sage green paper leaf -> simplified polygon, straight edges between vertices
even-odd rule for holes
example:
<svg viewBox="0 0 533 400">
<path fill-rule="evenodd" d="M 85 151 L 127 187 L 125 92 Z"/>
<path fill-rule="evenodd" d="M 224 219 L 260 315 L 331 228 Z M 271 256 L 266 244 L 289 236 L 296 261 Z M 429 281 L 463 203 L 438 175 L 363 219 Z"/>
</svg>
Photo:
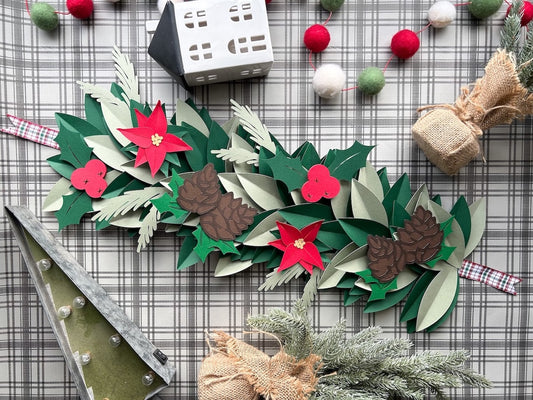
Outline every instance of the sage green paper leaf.
<svg viewBox="0 0 533 400">
<path fill-rule="evenodd" d="M 429 327 L 435 323 L 447 312 L 455 297 L 457 289 L 457 282 L 459 278 L 456 268 L 442 263 L 440 271 L 428 286 L 420 304 L 416 325 L 416 331 L 421 331 Z"/>
<path fill-rule="evenodd" d="M 485 230 L 486 222 L 486 198 L 482 198 L 471 204 L 469 208 L 471 219 L 471 232 L 470 237 L 465 247 L 464 257 L 466 257 L 472 253 L 479 243 L 482 237 Z"/>
<path fill-rule="evenodd" d="M 103 162 L 110 167 L 119 171 L 123 171 L 122 165 L 131 161 L 128 157 L 127 157 L 118 149 L 116 147 L 112 139 L 107 135 L 99 135 L 97 136 L 90 136 L 85 138 L 85 141 L 88 146 L 92 148 L 92 152 Z"/>
<path fill-rule="evenodd" d="M 432 332 L 442 325 L 449 317 L 455 308 L 459 296 L 460 286 L 460 281 L 458 278 L 457 282 L 457 286 L 455 296 L 448 310 L 447 311 L 439 320 L 425 330 L 429 333 Z"/>
<path fill-rule="evenodd" d="M 414 212 L 420 204 L 424 209 L 428 208 L 429 195 L 427 187 L 425 184 L 422 184 L 411 198 L 405 207 L 405 211 L 410 215 L 414 214 Z"/>
<path fill-rule="evenodd" d="M 377 235 L 379 236 L 390 237 L 390 231 L 387 227 L 375 221 L 363 219 L 344 218 L 339 221 L 344 230 L 353 242 L 360 246 L 367 244 L 367 239 L 368 235 Z"/>
<path fill-rule="evenodd" d="M 278 286 L 285 284 L 292 280 L 300 277 L 305 271 L 305 270 L 299 263 L 289 268 L 278 272 L 275 270 L 268 274 L 267 278 L 263 284 L 258 288 L 258 291 L 268 291 L 273 289 Z"/>
<path fill-rule="evenodd" d="M 359 172 L 358 181 L 371 191 L 379 200 L 380 202 L 383 201 L 384 197 L 383 187 L 377 172 L 370 162 L 369 164 L 368 160 L 365 167 L 361 168 Z"/>
<path fill-rule="evenodd" d="M 205 137 L 209 137 L 209 130 L 205 123 L 198 113 L 195 110 L 182 100 L 178 99 L 176 105 L 176 116 L 175 125 L 179 126 L 185 123 L 193 127 L 203 134 Z"/>
<path fill-rule="evenodd" d="M 242 186 L 238 178 L 236 173 L 219 173 L 218 176 L 220 182 L 226 191 L 234 193 L 234 198 L 242 198 L 242 203 L 256 209 L 260 212 L 263 209 L 257 205 L 248 195 Z"/>
<path fill-rule="evenodd" d="M 352 212 L 354 218 L 371 220 L 379 223 L 385 226 L 388 226 L 388 218 L 385 209 L 378 198 L 373 193 L 373 192 L 361 183 L 354 179 L 352 179 L 351 198 Z"/>
<path fill-rule="evenodd" d="M 48 194 L 44 202 L 42 207 L 44 212 L 51 212 L 59 210 L 62 206 L 63 202 L 63 196 L 69 196 L 76 190 L 71 188 L 71 182 L 67 179 L 61 178 L 52 188 Z"/>
<path fill-rule="evenodd" d="M 121 53 L 117 46 L 114 46 L 113 57 L 115 64 L 115 73 L 119 81 L 119 85 L 123 91 L 126 98 L 135 101 L 140 101 L 139 89 L 138 84 L 138 79 L 135 73 L 133 65 L 126 54 Z"/>
<path fill-rule="evenodd" d="M 275 179 L 268 176 L 254 173 L 238 173 L 237 176 L 242 186 L 248 194 L 250 198 L 264 210 L 277 209 L 285 207 L 285 204 L 279 194 Z"/>
<path fill-rule="evenodd" d="M 375 146 L 366 146 L 356 141 L 355 141 L 352 146 L 344 150 L 331 150 L 326 158 L 327 162 L 326 166 L 330 169 L 330 175 L 340 180 L 342 179 L 350 181 L 357 173 L 359 169 L 365 166 L 367 157 L 370 152 Z"/>
<path fill-rule="evenodd" d="M 331 199 L 331 207 L 336 218 L 338 219 L 348 217 L 348 208 L 349 200 L 351 193 L 351 181 L 346 181 L 340 180 L 340 189 L 339 193 L 335 197 Z"/>
<path fill-rule="evenodd" d="M 58 221 L 60 231 L 66 226 L 74 224 L 79 224 L 82 217 L 87 213 L 93 211 L 92 204 L 92 200 L 85 191 L 76 190 L 74 193 L 64 196 L 61 208 L 54 213 Z"/>
<path fill-rule="evenodd" d="M 272 230 L 277 229 L 276 221 L 284 222 L 284 218 L 276 211 L 271 214 L 261 221 L 248 235 L 243 243 L 243 244 L 247 246 L 260 247 L 268 246 L 268 243 L 277 239 L 278 238 L 271 233 Z"/>
<path fill-rule="evenodd" d="M 272 171 L 274 179 L 283 182 L 287 187 L 290 192 L 297 189 L 301 189 L 302 185 L 307 181 L 307 170 L 302 165 L 300 159 L 288 157 L 281 152 L 277 152 L 275 156 L 265 161 Z"/>
<path fill-rule="evenodd" d="M 413 282 L 401 289 L 393 291 L 387 292 L 384 299 L 372 301 L 369 301 L 365 307 L 363 313 L 372 313 L 382 311 L 392 307 L 404 299 L 407 295 L 415 283 Z"/>
<path fill-rule="evenodd" d="M 214 275 L 216 277 L 220 277 L 232 275 L 242 271 L 248 268 L 255 263 L 251 260 L 241 261 L 239 260 L 233 261 L 230 256 L 223 256 L 218 259 L 215 270 Z"/>
<path fill-rule="evenodd" d="M 134 165 L 136 160 L 131 160 L 121 165 L 119 170 L 121 170 L 127 173 L 131 176 L 137 179 L 150 185 L 154 185 L 166 178 L 161 172 L 157 172 L 154 177 L 152 177 L 148 164 L 146 164 L 136 167 Z"/>
<path fill-rule="evenodd" d="M 104 116 L 106 124 L 114 137 L 122 146 L 126 146 L 131 142 L 117 129 L 124 129 L 133 128 L 133 124 L 130 115 L 130 110 L 127 104 L 119 100 L 113 102 L 103 101 L 101 103 L 102 112 Z"/>
<path fill-rule="evenodd" d="M 187 236 L 184 240 L 182 245 L 180 249 L 179 256 L 177 264 L 177 271 L 183 270 L 202 261 L 194 250 L 195 245 L 196 246 L 197 242 L 196 238 L 192 236 Z"/>
<path fill-rule="evenodd" d="M 424 272 L 417 281 L 407 299 L 401 314 L 400 318 L 400 322 L 405 322 L 417 318 L 419 308 L 424 294 L 426 290 L 430 283 L 437 274 L 433 271 L 427 270 L 429 271 Z"/>
<path fill-rule="evenodd" d="M 366 257 L 368 246 L 364 244 L 364 246 L 357 248 L 346 255 L 340 260 L 336 263 L 335 268 L 341 271 L 353 273 L 360 272 L 368 269 L 368 258 Z"/>
<path fill-rule="evenodd" d="M 307 308 L 310 307 L 317 294 L 318 290 L 318 283 L 322 276 L 323 271 L 319 269 L 315 269 L 313 273 L 309 278 L 309 279 L 305 285 L 301 298 L 302 305 Z"/>
<path fill-rule="evenodd" d="M 229 137 L 230 137 L 236 132 L 239 125 L 239 120 L 237 117 L 233 116 L 232 118 L 227 121 L 223 124 L 221 126 Z"/>
<path fill-rule="evenodd" d="M 470 211 L 468 205 L 464 196 L 460 196 L 457 201 L 451 209 L 450 214 L 453 215 L 460 226 L 464 237 L 464 242 L 468 243 L 470 235 L 471 229 L 471 218 Z"/>
<path fill-rule="evenodd" d="M 337 285 L 345 275 L 345 272 L 338 269 L 336 267 L 343 259 L 357 248 L 357 247 L 354 243 L 350 243 L 338 252 L 334 256 L 326 267 L 322 276 L 318 284 L 318 289 L 326 289 L 338 286 Z"/>
</svg>

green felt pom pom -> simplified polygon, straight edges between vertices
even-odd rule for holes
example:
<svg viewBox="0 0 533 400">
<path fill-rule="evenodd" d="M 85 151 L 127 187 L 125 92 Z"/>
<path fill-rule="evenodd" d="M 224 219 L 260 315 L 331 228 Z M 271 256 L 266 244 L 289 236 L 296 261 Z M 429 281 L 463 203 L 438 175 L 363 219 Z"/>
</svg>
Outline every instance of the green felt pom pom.
<svg viewBox="0 0 533 400">
<path fill-rule="evenodd" d="M 368 95 L 374 95 L 378 93 L 382 90 L 385 85 L 385 78 L 382 70 L 376 67 L 369 67 L 362 71 L 358 78 L 357 84 L 359 90 Z"/>
<path fill-rule="evenodd" d="M 469 10 L 473 16 L 479 19 L 484 19 L 492 15 L 497 12 L 500 8 L 504 0 L 472 0 L 468 6 Z"/>
<path fill-rule="evenodd" d="M 32 5 L 30 13 L 31 19 L 37 27 L 46 31 L 51 31 L 57 28 L 59 21 L 58 15 L 55 13 L 55 9 L 47 3 L 41 2 L 37 2 Z"/>
<path fill-rule="evenodd" d="M 338 10 L 344 3 L 344 0 L 322 0 L 320 1 L 322 6 L 325 10 L 333 12 Z"/>
</svg>

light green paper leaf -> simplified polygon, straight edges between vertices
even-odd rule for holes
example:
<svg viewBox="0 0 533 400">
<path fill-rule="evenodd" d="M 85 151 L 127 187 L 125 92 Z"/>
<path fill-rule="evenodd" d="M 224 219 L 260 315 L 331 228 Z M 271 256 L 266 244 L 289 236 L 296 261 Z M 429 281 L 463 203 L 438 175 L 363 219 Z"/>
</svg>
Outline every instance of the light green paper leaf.
<svg viewBox="0 0 533 400">
<path fill-rule="evenodd" d="M 350 243 L 338 252 L 335 255 L 327 266 L 318 284 L 318 289 L 326 289 L 336 287 L 341 280 L 345 274 L 345 272 L 336 268 L 336 267 L 346 256 L 358 248 L 354 243 Z"/>
<path fill-rule="evenodd" d="M 133 64 L 132 64 L 127 56 L 120 52 L 117 46 L 114 46 L 113 54 L 113 58 L 115 62 L 115 70 L 116 75 L 119 80 L 119 84 L 127 98 L 135 101 L 140 102 L 140 96 L 139 92 L 138 79 L 135 73 Z"/>
<path fill-rule="evenodd" d="M 243 244 L 247 246 L 260 247 L 267 246 L 269 242 L 277 239 L 278 238 L 271 233 L 272 230 L 277 229 L 276 221 L 284 222 L 284 218 L 277 212 L 274 212 L 259 223 L 250 233 L 247 237 Z"/>
<path fill-rule="evenodd" d="M 209 130 L 205 123 L 197 112 L 190 106 L 185 102 L 179 99 L 178 98 L 176 105 L 176 120 L 175 125 L 180 126 L 184 122 L 192 126 L 202 133 L 204 136 L 209 137 Z"/>
<path fill-rule="evenodd" d="M 306 308 L 310 307 L 317 293 L 318 289 L 318 283 L 321 278 L 324 271 L 315 269 L 313 273 L 310 277 L 305 286 L 301 297 L 301 301 Z"/>
<path fill-rule="evenodd" d="M 427 328 L 439 320 L 448 310 L 454 299 L 457 288 L 457 282 L 459 278 L 456 268 L 449 266 L 443 266 L 441 270 L 428 286 L 421 301 L 418 313 L 418 317 L 416 323 L 416 331 L 421 331 Z"/>
<path fill-rule="evenodd" d="M 347 255 L 341 260 L 337 262 L 336 269 L 341 271 L 353 273 L 357 273 L 368 269 L 368 259 L 366 255 L 369 246 L 365 245 L 358 248 Z"/>
<path fill-rule="evenodd" d="M 235 198 L 242 198 L 242 203 L 247 205 L 260 211 L 262 210 L 248 195 L 242 186 L 238 178 L 236 173 L 219 173 L 218 176 L 220 182 L 226 191 L 234 193 Z"/>
<path fill-rule="evenodd" d="M 204 263 L 209 253 L 217 249 L 219 250 L 224 254 L 231 253 L 235 254 L 239 254 L 239 252 L 232 241 L 216 240 L 212 239 L 205 233 L 201 227 L 199 227 L 193 232 L 193 236 L 197 239 L 197 244 L 194 249 L 194 250 L 199 257 Z"/>
<path fill-rule="evenodd" d="M 248 260 L 244 261 L 238 260 L 233 261 L 231 256 L 226 256 L 222 257 L 219 257 L 215 270 L 214 275 L 216 277 L 220 277 L 232 275 L 242 271 L 248 268 L 253 265 L 253 260 Z"/>
<path fill-rule="evenodd" d="M 144 209 L 137 209 L 139 210 L 129 212 L 123 215 L 118 215 L 109 220 L 109 224 L 115 226 L 122 228 L 131 229 L 139 229 L 142 225 L 141 219 L 144 214 Z"/>
<path fill-rule="evenodd" d="M 331 207 L 334 214 L 337 219 L 343 218 L 348 216 L 348 204 L 351 192 L 351 185 L 350 181 L 340 180 L 340 191 L 331 201 Z"/>
<path fill-rule="evenodd" d="M 379 200 L 380 202 L 383 201 L 384 196 L 383 189 L 380 179 L 374 167 L 367 161 L 365 167 L 361 168 L 359 172 L 358 181 L 371 191 Z"/>
<path fill-rule="evenodd" d="M 43 204 L 43 211 L 48 212 L 52 212 L 56 211 L 60 209 L 63 203 L 63 196 L 67 196 L 74 193 L 75 189 L 71 189 L 71 182 L 67 179 L 62 177 L 52 188 L 48 194 Z"/>
<path fill-rule="evenodd" d="M 132 160 L 127 157 L 118 149 L 115 146 L 112 139 L 107 135 L 97 135 L 95 136 L 91 136 L 84 138 L 87 145 L 93 149 L 93 153 L 103 162 L 108 166 L 119 171 L 123 171 L 122 165 Z"/>
<path fill-rule="evenodd" d="M 486 198 L 482 198 L 470 205 L 469 209 L 471 217 L 471 233 L 468 242 L 465 247 L 464 257 L 465 258 L 472 253 L 479 243 L 482 237 L 485 230 L 486 224 Z"/>
<path fill-rule="evenodd" d="M 242 149 L 231 147 L 227 149 L 223 149 L 213 150 L 210 152 L 223 160 L 238 164 L 242 164 L 243 163 L 248 164 L 252 164 L 258 166 L 259 162 L 259 154 Z"/>
<path fill-rule="evenodd" d="M 352 180 L 351 199 L 352 211 L 354 218 L 372 220 L 380 223 L 385 226 L 388 226 L 388 218 L 385 209 L 378 198 L 373 194 L 374 193 L 361 183 L 354 179 Z"/>
<path fill-rule="evenodd" d="M 421 185 L 411 198 L 405 207 L 406 212 L 410 215 L 414 214 L 414 212 L 420 204 L 424 209 L 428 208 L 429 195 L 427 187 L 424 183 L 422 186 Z"/>
<path fill-rule="evenodd" d="M 241 184 L 252 200 L 264 210 L 277 209 L 285 207 L 285 204 L 279 194 L 275 179 L 268 176 L 254 173 L 238 173 L 237 175 Z"/>
<path fill-rule="evenodd" d="M 135 168 L 135 160 L 130 160 L 120 166 L 121 170 L 127 173 L 133 177 L 141 181 L 151 185 L 155 185 L 156 184 L 166 178 L 161 172 L 157 172 L 153 178 L 152 176 L 148 164 L 144 164 Z"/>
</svg>

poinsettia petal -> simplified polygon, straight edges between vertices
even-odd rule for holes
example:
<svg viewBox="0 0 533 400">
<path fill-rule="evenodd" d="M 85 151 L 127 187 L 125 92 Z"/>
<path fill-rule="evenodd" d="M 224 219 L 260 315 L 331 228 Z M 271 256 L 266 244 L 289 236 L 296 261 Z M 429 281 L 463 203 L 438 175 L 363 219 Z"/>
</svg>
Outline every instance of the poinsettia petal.
<svg viewBox="0 0 533 400">
<path fill-rule="evenodd" d="M 142 148 L 139 148 L 138 151 L 135 162 L 134 167 L 137 167 L 147 162 L 148 160 L 146 154 L 146 150 Z"/>
<path fill-rule="evenodd" d="M 157 172 L 158 172 L 166 156 L 166 152 L 158 146 L 153 146 L 145 149 L 146 155 L 151 172 L 153 178 Z"/>
<path fill-rule="evenodd" d="M 155 108 L 150 116 L 147 121 L 150 126 L 160 135 L 167 133 L 167 122 L 165 114 L 162 108 L 161 101 L 159 100 Z"/>
<path fill-rule="evenodd" d="M 125 137 L 133 143 L 143 148 L 147 148 L 153 145 L 151 137 L 154 133 L 153 128 L 143 127 L 138 128 L 118 129 Z"/>
<path fill-rule="evenodd" d="M 277 240 L 269 242 L 268 244 L 282 251 L 286 251 L 285 250 L 287 246 L 283 244 L 282 240 L 281 239 L 277 239 Z"/>
<path fill-rule="evenodd" d="M 300 260 L 299 263 L 303 268 L 311 274 L 313 273 L 313 265 L 303 260 Z"/>
<path fill-rule="evenodd" d="M 186 142 L 172 134 L 163 134 L 163 140 L 160 146 L 164 146 L 166 152 L 172 152 L 185 151 L 192 150 L 192 147 L 187 144 Z"/>
<path fill-rule="evenodd" d="M 308 225 L 302 229 L 301 233 L 303 238 L 305 242 L 312 242 L 315 240 L 323 221 L 321 220 L 320 220 Z"/>
<path fill-rule="evenodd" d="M 296 228 L 288 224 L 282 222 L 276 221 L 277 226 L 281 236 L 281 239 L 286 246 L 293 244 L 297 240 L 303 237 L 300 231 Z"/>
<path fill-rule="evenodd" d="M 323 270 L 324 269 L 323 262 L 321 258 L 320 253 L 317 248 L 313 243 L 309 242 L 307 242 L 304 246 L 304 247 L 302 251 L 302 260 L 307 262 L 313 265 L 318 267 Z"/>
<path fill-rule="evenodd" d="M 278 271 L 286 269 L 293 266 L 301 260 L 304 254 L 303 250 L 292 245 L 287 247 L 282 258 Z"/>
<path fill-rule="evenodd" d="M 148 117 L 147 117 L 140 111 L 136 109 L 135 110 L 135 114 L 137 119 L 137 123 L 138 127 L 149 127 Z"/>
</svg>

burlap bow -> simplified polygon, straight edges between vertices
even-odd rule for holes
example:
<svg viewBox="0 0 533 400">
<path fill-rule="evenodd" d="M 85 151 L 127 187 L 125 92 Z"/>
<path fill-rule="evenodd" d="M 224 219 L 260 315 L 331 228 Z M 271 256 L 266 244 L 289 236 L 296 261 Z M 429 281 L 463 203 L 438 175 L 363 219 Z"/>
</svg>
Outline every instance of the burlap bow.
<svg viewBox="0 0 533 400">
<path fill-rule="evenodd" d="M 412 132 L 415 140 L 431 162 L 447 174 L 452 175 L 457 173 L 459 169 L 466 165 L 480 153 L 479 138 L 483 135 L 483 131 L 497 125 L 511 123 L 514 119 L 531 114 L 533 109 L 533 97 L 520 83 L 513 58 L 507 51 L 498 51 L 489 61 L 485 69 L 485 75 L 476 81 L 471 91 L 467 88 L 461 88 L 461 94 L 454 104 L 433 105 L 420 108 L 418 111 L 431 110 L 418 119 L 412 128 Z"/>
<path fill-rule="evenodd" d="M 261 396 L 267 400 L 305 400 L 315 389 L 318 379 L 316 375 L 320 362 L 320 356 L 313 354 L 302 360 L 297 360 L 285 353 L 282 348 L 274 357 L 270 357 L 256 348 L 241 341 L 221 331 L 216 331 L 211 337 L 215 343 L 210 355 L 203 360 L 200 369 L 198 381 L 198 400 L 257 400 Z"/>
</svg>

